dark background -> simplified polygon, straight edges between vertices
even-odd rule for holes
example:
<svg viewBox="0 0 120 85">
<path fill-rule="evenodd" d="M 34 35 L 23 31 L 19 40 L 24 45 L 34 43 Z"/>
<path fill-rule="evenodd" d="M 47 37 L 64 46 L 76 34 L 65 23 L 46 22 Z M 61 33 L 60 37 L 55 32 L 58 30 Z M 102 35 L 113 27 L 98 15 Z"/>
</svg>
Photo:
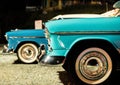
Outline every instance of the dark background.
<svg viewBox="0 0 120 85">
<path fill-rule="evenodd" d="M 32 26 L 32 24 L 29 26 L 28 27 L 27 22 L 32 23 L 33 23 L 33 19 L 32 21 L 29 22 L 30 19 L 31 21 L 30 16 L 31 18 L 31 13 L 26 12 L 26 7 L 27 5 L 34 6 L 41 5 L 41 1 L 43 0 L 0 0 L 0 40 L 1 38 L 0 43 L 6 43 L 5 38 L 4 39 L 5 32 L 10 31 L 10 30 L 18 28 L 19 29 L 25 29 L 29 27 L 34 28 Z M 38 3 L 39 1 L 39 5 Z"/>
</svg>

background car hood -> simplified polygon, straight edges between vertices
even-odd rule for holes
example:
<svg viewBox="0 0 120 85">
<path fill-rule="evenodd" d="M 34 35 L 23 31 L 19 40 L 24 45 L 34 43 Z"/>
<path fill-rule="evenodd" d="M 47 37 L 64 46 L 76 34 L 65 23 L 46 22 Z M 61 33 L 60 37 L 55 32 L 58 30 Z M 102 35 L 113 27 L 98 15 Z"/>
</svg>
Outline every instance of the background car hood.
<svg viewBox="0 0 120 85">
<path fill-rule="evenodd" d="M 31 29 L 27 30 L 14 30 L 7 32 L 6 33 L 7 36 L 17 36 L 15 37 L 20 36 L 43 36 L 44 37 L 45 36 L 44 31 L 45 30 L 40 30 Z"/>
</svg>

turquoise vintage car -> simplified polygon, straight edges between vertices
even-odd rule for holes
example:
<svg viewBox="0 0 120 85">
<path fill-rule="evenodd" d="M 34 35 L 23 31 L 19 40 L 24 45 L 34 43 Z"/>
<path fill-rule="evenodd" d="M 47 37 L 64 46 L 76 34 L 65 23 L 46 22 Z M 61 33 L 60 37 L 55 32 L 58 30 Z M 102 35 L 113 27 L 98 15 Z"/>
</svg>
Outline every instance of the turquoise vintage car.
<svg viewBox="0 0 120 85">
<path fill-rule="evenodd" d="M 92 85 L 100 84 L 104 85 L 108 80 L 109 79 L 114 78 L 115 69 L 120 65 L 120 38 L 120 16 L 119 18 L 120 12 L 120 1 L 119 1 L 114 4 L 114 6 L 112 6 L 116 9 L 96 16 L 92 15 L 83 15 L 82 14 L 80 18 L 73 16 L 75 17 L 67 17 L 61 16 L 53 18 L 52 20 L 45 23 L 46 29 L 45 28 L 46 33 L 46 37 L 48 40 L 48 49 L 47 54 L 42 57 L 41 59 L 41 63 L 46 64 L 58 64 L 63 63 L 63 67 L 66 71 L 72 75 L 74 79 L 82 85 L 90 84 L 89 85 L 94 84 Z"/>
<path fill-rule="evenodd" d="M 43 29 L 35 29 L 21 30 L 17 29 L 19 30 L 15 29 L 17 30 L 12 30 L 8 32 L 6 32 L 5 36 L 8 43 L 7 46 L 5 44 L 3 52 L 6 53 L 11 53 L 9 52 L 17 53 L 18 58 L 21 62 L 26 63 L 32 63 L 36 61 L 41 54 L 41 51 L 45 49 L 46 51 L 47 49 L 47 39 L 45 37 L 45 33 Z"/>
</svg>

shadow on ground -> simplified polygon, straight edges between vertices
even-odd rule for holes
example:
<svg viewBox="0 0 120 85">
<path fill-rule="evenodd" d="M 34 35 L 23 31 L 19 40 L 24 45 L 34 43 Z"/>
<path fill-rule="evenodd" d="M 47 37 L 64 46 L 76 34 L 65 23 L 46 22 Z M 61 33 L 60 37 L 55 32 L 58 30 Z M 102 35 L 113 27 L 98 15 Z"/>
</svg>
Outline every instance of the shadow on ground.
<svg viewBox="0 0 120 85">
<path fill-rule="evenodd" d="M 78 83 L 80 84 L 76 83 L 75 82 L 71 76 L 65 71 L 58 71 L 59 75 L 59 78 L 64 85 L 83 85 L 83 84 L 82 84 Z M 118 71 L 116 72 L 115 73 L 109 81 L 108 79 L 108 82 L 104 84 L 98 84 L 101 85 L 120 85 L 120 70 L 116 70 Z M 88 85 L 89 84 L 85 84 L 84 85 Z"/>
<path fill-rule="evenodd" d="M 61 84 L 62 83 L 65 85 L 76 85 L 72 77 L 65 71 L 58 71 L 59 75 L 59 79 L 61 80 Z"/>
<path fill-rule="evenodd" d="M 14 61 L 13 64 L 27 64 L 20 61 L 18 59 Z M 36 62 L 32 63 L 29 64 L 38 64 L 37 60 Z"/>
</svg>

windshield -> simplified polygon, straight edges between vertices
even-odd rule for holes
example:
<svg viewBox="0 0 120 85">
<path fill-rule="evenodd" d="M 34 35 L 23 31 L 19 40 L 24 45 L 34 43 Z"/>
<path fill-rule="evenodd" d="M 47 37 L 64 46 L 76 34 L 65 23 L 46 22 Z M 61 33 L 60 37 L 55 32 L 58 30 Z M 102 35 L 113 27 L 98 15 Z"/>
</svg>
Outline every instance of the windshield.
<svg viewBox="0 0 120 85">
<path fill-rule="evenodd" d="M 120 9 L 116 8 L 116 9 L 111 10 L 101 14 L 69 14 L 59 15 L 52 18 L 51 20 L 55 20 L 64 19 L 79 18 L 91 18 L 104 17 L 116 17 L 120 15 Z"/>
</svg>

